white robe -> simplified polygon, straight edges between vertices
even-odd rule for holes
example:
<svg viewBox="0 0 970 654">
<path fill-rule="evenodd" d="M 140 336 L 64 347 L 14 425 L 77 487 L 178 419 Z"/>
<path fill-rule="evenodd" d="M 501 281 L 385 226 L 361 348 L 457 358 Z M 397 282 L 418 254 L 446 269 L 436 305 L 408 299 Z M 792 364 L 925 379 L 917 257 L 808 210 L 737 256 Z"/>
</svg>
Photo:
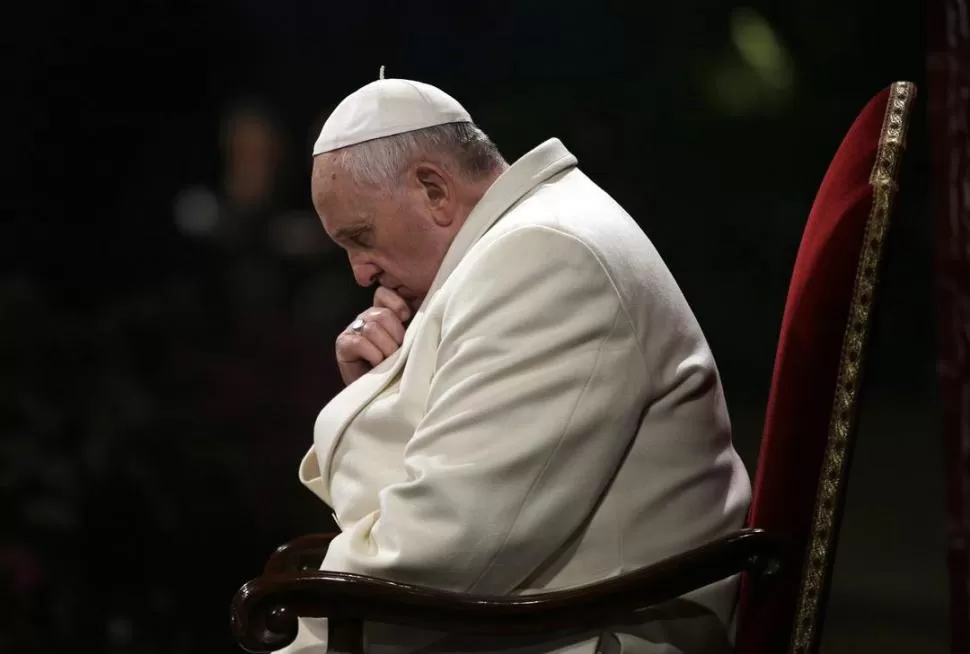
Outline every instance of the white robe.
<svg viewBox="0 0 970 654">
<path fill-rule="evenodd" d="M 654 246 L 627 213 L 578 169 L 576 159 L 554 138 L 523 156 L 493 184 L 462 226 L 398 352 L 338 395 L 322 410 L 315 425 L 314 444 L 300 466 L 300 480 L 331 508 L 342 532 L 332 543 L 321 567 L 468 593 L 517 594 L 572 587 L 626 573 L 740 529 L 751 497 L 748 476 L 732 445 L 729 419 L 714 359 L 693 313 Z M 722 652 L 731 638 L 737 578 L 709 586 L 636 625 L 619 625 L 597 633 L 549 634 L 530 640 L 463 638 L 385 625 L 364 625 L 369 652 Z M 325 652 L 326 621 L 304 621 L 291 653 Z"/>
</svg>

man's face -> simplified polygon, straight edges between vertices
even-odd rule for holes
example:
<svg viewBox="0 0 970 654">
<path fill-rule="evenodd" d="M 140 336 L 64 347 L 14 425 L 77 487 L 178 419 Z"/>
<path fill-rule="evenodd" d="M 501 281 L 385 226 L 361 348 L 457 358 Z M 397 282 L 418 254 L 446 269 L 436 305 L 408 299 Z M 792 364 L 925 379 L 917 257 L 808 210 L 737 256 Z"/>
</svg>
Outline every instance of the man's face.
<svg viewBox="0 0 970 654">
<path fill-rule="evenodd" d="M 448 197 L 453 195 L 450 190 L 440 188 L 451 181 L 433 173 L 424 179 L 418 170 L 409 171 L 401 187 L 388 191 L 357 185 L 349 175 L 321 156 L 314 161 L 311 189 L 314 205 L 328 235 L 347 252 L 356 281 L 364 287 L 376 283 L 396 291 L 415 311 L 429 291 L 439 267 L 459 225 L 453 219 L 454 207 L 448 205 Z"/>
</svg>

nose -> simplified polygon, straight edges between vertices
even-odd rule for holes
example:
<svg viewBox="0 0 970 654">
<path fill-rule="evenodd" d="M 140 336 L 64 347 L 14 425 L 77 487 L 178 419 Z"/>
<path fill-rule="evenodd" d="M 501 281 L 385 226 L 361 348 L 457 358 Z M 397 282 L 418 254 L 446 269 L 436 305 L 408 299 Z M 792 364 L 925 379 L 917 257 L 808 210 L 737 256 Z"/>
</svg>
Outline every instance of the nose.
<svg viewBox="0 0 970 654">
<path fill-rule="evenodd" d="M 364 259 L 351 256 L 350 261 L 352 269 L 356 282 L 363 287 L 369 287 L 374 283 L 381 272 L 380 268 L 371 262 Z"/>
</svg>

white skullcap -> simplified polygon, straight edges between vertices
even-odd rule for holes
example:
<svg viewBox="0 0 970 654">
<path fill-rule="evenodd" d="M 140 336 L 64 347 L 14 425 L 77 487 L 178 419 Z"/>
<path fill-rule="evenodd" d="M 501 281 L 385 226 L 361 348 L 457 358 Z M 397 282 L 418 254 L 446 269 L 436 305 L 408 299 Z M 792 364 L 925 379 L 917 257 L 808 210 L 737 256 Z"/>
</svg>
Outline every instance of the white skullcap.
<svg viewBox="0 0 970 654">
<path fill-rule="evenodd" d="M 313 149 L 314 156 L 349 146 L 380 138 L 445 124 L 460 122 L 472 122 L 469 113 L 452 97 L 434 86 L 419 82 L 400 79 L 380 79 L 366 85 L 345 98 L 334 110 L 324 125 Z"/>
</svg>

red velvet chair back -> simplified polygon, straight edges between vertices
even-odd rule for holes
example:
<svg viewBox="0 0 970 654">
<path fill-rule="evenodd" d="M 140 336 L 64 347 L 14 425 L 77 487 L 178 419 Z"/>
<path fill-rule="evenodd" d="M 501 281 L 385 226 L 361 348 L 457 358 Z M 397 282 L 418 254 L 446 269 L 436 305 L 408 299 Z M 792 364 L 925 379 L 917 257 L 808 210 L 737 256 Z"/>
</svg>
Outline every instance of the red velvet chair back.
<svg viewBox="0 0 970 654">
<path fill-rule="evenodd" d="M 806 225 L 793 270 L 778 344 L 748 525 L 780 534 L 785 540 L 789 557 L 777 578 L 757 587 L 743 579 L 736 649 L 739 654 L 776 654 L 786 651 L 803 653 L 816 651 L 831 570 L 858 405 L 857 396 L 882 250 L 895 192 L 898 169 L 915 88 L 901 81 L 882 91 L 866 105 L 843 140 L 821 184 Z"/>
</svg>

